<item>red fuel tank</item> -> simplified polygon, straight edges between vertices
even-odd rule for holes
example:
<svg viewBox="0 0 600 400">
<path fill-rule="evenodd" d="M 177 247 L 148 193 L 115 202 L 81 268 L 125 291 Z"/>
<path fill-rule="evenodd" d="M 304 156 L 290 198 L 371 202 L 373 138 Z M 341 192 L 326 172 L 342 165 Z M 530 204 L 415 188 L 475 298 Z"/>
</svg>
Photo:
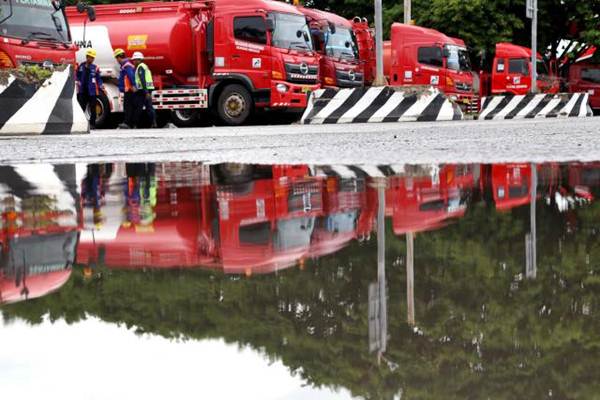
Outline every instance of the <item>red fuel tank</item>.
<svg viewBox="0 0 600 400">
<path fill-rule="evenodd" d="M 70 22 L 73 39 L 79 46 L 78 61 L 85 59 L 85 50 L 92 47 L 99 53 L 96 62 L 105 73 L 107 69 L 112 70 L 114 77 L 118 72 L 118 66 L 113 57 L 113 50 L 119 48 L 124 49 L 129 57 L 136 51 L 142 52 L 148 65 L 155 75 L 171 76 L 177 81 L 192 79 L 197 73 L 195 51 L 193 27 L 202 16 L 202 12 L 191 3 L 179 2 L 164 3 L 153 2 L 145 3 L 114 5 L 96 5 L 97 19 L 93 22 L 87 22 L 84 35 L 84 16 L 78 13 L 74 7 L 70 7 L 67 11 Z"/>
</svg>

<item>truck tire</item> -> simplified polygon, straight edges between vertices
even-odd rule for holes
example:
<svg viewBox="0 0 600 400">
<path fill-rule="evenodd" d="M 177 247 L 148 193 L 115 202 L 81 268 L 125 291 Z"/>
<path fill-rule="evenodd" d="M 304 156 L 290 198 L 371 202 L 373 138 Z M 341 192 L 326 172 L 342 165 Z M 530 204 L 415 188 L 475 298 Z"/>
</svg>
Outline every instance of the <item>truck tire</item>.
<svg viewBox="0 0 600 400">
<path fill-rule="evenodd" d="M 97 112 L 96 121 L 96 128 L 110 128 L 111 116 L 111 112 L 110 105 L 109 101 L 107 97 L 103 92 L 97 97 L 96 104 L 96 114 Z M 89 119 L 89 112 L 86 113 Z"/>
<path fill-rule="evenodd" d="M 195 126 L 197 122 L 198 110 L 194 109 L 182 109 L 180 110 L 175 110 L 171 111 L 171 121 L 178 127 L 184 128 L 191 127 Z"/>
<path fill-rule="evenodd" d="M 218 170 L 219 180 L 221 184 L 232 185 L 247 183 L 252 181 L 254 172 L 254 167 L 248 164 L 234 163 L 225 163 L 218 166 Z"/>
<path fill-rule="evenodd" d="M 250 116 L 254 106 L 250 92 L 243 86 L 238 84 L 233 84 L 225 87 L 220 95 L 218 101 L 217 110 L 220 120 L 227 125 L 234 126 L 238 126 L 244 124 Z"/>
</svg>

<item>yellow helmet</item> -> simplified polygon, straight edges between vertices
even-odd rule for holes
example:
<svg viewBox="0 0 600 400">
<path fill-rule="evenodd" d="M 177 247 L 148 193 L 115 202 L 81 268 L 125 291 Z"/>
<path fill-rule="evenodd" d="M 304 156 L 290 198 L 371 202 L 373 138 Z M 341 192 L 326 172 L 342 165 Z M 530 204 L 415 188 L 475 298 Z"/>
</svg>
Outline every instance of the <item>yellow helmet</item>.
<svg viewBox="0 0 600 400">
<path fill-rule="evenodd" d="M 113 54 L 115 58 L 119 56 L 125 56 L 125 51 L 123 49 L 119 48 L 117 49 L 115 49 Z"/>
<path fill-rule="evenodd" d="M 97 57 L 97 51 L 93 49 L 88 49 L 85 54 L 90 57 L 95 58 Z"/>
</svg>

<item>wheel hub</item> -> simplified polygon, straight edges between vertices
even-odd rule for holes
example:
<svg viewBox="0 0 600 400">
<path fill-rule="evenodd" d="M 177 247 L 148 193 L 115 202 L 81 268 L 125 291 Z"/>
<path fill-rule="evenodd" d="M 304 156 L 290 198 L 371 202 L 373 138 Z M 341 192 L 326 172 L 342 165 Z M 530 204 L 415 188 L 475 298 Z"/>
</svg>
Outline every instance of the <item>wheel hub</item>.
<svg viewBox="0 0 600 400">
<path fill-rule="evenodd" d="M 246 108 L 246 103 L 244 99 L 241 95 L 235 93 L 228 97 L 225 103 L 225 110 L 226 114 L 230 117 L 238 117 L 243 114 Z"/>
</svg>

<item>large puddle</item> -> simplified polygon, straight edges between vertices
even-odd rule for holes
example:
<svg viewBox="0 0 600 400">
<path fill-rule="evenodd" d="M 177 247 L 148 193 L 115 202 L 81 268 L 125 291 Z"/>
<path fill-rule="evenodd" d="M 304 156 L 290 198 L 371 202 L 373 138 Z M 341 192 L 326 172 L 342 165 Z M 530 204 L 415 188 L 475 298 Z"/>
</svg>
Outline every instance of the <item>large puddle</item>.
<svg viewBox="0 0 600 400">
<path fill-rule="evenodd" d="M 600 163 L 457 165 L 208 165 L 194 163 L 118 164 L 86 165 L 21 165 L 0 167 L 1 254 L 0 261 L 0 390 L 2 398 L 106 399 L 111 398 L 294 399 L 490 399 L 595 398 L 600 391 L 596 375 L 600 362 L 600 265 L 597 258 L 600 252 Z"/>
</svg>

